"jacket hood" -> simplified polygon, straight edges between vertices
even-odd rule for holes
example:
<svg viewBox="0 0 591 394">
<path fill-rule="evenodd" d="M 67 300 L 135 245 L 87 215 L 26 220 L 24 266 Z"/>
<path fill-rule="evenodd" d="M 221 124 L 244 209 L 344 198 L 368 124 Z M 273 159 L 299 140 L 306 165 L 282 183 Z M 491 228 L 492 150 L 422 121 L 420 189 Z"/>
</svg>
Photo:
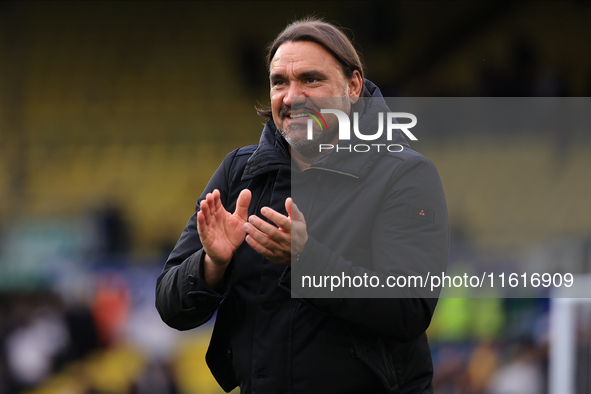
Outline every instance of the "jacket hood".
<svg viewBox="0 0 591 394">
<path fill-rule="evenodd" d="M 351 140 L 339 142 L 339 151 L 334 148 L 328 152 L 319 156 L 308 170 L 327 170 L 358 178 L 364 177 L 378 160 L 384 155 L 388 153 L 386 146 L 392 144 L 398 144 L 406 148 L 410 147 L 401 130 L 394 130 L 392 140 L 388 141 L 385 130 L 379 139 L 374 141 L 362 141 L 351 132 Z M 257 148 L 250 158 L 245 169 L 245 176 L 253 176 L 291 164 L 288 144 L 277 129 L 272 119 L 268 119 L 265 125 Z M 369 80 L 365 79 L 363 103 L 359 116 L 359 127 L 361 131 L 368 130 L 374 131 L 378 129 L 378 113 L 384 113 L 384 124 L 386 112 L 391 112 L 386 103 L 379 88 Z M 373 148 L 368 152 L 359 152 L 344 150 L 343 147 L 352 147 L 358 144 L 370 145 L 375 144 L 383 144 L 379 150 Z"/>
</svg>

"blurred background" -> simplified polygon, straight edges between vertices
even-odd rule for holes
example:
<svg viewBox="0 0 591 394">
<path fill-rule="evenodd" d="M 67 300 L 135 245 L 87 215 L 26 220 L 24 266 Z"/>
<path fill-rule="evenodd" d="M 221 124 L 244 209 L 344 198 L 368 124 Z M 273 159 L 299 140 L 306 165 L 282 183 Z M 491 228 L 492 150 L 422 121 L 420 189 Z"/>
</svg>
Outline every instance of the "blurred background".
<svg viewBox="0 0 591 394">
<path fill-rule="evenodd" d="M 165 260 L 194 210 L 197 198 L 226 153 L 240 146 L 256 144 L 263 126 L 253 107 L 268 103 L 268 80 L 264 60 L 266 46 L 290 21 L 312 14 L 350 29 L 366 65 L 366 76 L 380 87 L 385 96 L 416 97 L 466 96 L 470 97 L 587 96 L 591 94 L 591 4 L 584 1 L 536 2 L 455 1 L 377 2 L 50 2 L 0 2 L 0 393 L 187 393 L 221 393 L 204 362 L 212 324 L 181 334 L 162 324 L 154 308 L 154 284 Z M 452 233 L 450 267 L 462 269 L 483 263 L 499 265 L 525 261 L 534 267 L 580 273 L 591 271 L 591 133 L 572 135 L 566 129 L 540 135 L 534 129 L 513 135 L 435 133 L 412 145 L 436 164 L 446 191 Z M 549 389 L 548 378 L 553 353 L 549 326 L 557 304 L 548 299 L 491 299 L 449 298 L 440 300 L 429 334 L 435 367 L 436 394 L 536 394 L 591 393 L 591 307 L 583 301 L 565 307 L 572 324 L 562 336 L 574 344 L 566 365 L 566 387 Z"/>
</svg>

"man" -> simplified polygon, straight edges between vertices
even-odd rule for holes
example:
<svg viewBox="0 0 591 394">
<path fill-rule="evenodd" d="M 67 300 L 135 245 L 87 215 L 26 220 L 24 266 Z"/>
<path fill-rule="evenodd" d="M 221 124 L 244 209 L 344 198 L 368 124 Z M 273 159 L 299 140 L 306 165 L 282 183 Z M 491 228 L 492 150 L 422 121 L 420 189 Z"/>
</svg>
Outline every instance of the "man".
<svg viewBox="0 0 591 394">
<path fill-rule="evenodd" d="M 412 271 L 432 261 L 446 265 L 448 237 L 447 216 L 441 183 L 433 164 L 412 150 L 399 132 L 392 141 L 405 149 L 395 154 L 384 150 L 353 155 L 331 149 L 320 153 L 319 144 L 339 144 L 335 116 L 326 116 L 325 129 L 316 127 L 310 140 L 306 131 L 309 118 L 296 104 L 300 97 L 313 101 L 333 97 L 338 110 L 348 114 L 360 109 L 359 125 L 371 124 L 379 111 L 388 111 L 377 87 L 363 78 L 363 68 L 353 45 L 339 29 L 322 21 L 309 19 L 292 23 L 272 42 L 267 58 L 270 75 L 271 110 L 259 110 L 259 114 L 268 118 L 258 145 L 238 149 L 228 154 L 208 184 L 158 280 L 156 305 L 164 322 L 183 331 L 201 325 L 218 313 L 206 359 L 211 371 L 224 390 L 229 391 L 239 385 L 242 393 L 432 393 L 432 363 L 425 333 L 437 299 L 411 297 L 403 298 L 348 298 L 344 292 L 340 298 L 308 298 L 291 287 L 291 278 L 305 274 L 384 275 Z M 376 99 L 362 103 L 362 97 Z"/>
</svg>

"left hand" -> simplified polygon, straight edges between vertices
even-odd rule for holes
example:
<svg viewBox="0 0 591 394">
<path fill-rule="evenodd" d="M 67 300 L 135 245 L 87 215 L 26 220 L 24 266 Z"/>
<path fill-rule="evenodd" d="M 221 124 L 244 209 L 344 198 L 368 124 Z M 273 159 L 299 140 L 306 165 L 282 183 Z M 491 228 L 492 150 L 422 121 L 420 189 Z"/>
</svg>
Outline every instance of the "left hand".
<svg viewBox="0 0 591 394">
<path fill-rule="evenodd" d="M 268 207 L 263 207 L 260 213 L 278 226 L 276 227 L 260 218 L 255 215 L 250 216 L 247 223 L 244 224 L 244 229 L 247 233 L 246 242 L 256 251 L 272 262 L 281 265 L 286 265 L 291 266 L 292 258 L 292 254 L 299 255 L 303 250 L 308 238 L 307 230 L 304 216 L 293 202 L 291 198 L 287 198 L 285 204 L 286 210 L 289 216 L 285 216 L 278 212 Z"/>
</svg>

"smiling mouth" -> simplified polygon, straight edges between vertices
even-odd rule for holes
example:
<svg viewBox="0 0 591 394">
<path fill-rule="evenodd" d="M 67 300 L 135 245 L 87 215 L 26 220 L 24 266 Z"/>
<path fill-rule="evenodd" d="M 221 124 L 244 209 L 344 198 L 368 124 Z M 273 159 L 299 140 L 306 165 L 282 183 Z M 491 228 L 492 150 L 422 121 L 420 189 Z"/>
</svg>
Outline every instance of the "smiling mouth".
<svg viewBox="0 0 591 394">
<path fill-rule="evenodd" d="M 310 117 L 311 116 L 307 113 L 299 113 L 297 114 L 291 114 L 288 116 L 292 119 L 297 119 L 306 117 Z"/>
</svg>

